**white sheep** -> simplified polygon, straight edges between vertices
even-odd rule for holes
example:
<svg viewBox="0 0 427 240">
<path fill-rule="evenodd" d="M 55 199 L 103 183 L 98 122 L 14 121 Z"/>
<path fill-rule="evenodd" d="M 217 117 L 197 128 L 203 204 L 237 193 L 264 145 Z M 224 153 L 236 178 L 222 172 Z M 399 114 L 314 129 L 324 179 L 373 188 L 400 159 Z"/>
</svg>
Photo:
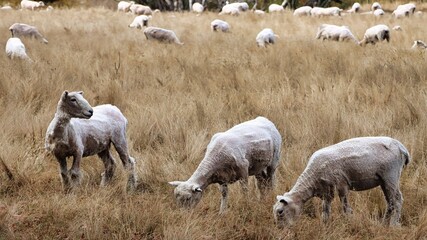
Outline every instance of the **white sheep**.
<svg viewBox="0 0 427 240">
<path fill-rule="evenodd" d="M 418 49 L 427 50 L 427 44 L 424 42 L 420 40 L 415 40 L 413 46 L 410 48 L 414 49 Z"/>
<path fill-rule="evenodd" d="M 411 3 L 407 3 L 407 4 L 400 5 L 392 12 L 392 16 L 396 18 L 406 17 L 415 13 L 416 8 L 415 4 Z"/>
<path fill-rule="evenodd" d="M 359 45 L 363 46 L 370 43 L 374 45 L 378 42 L 384 41 L 385 40 L 390 41 L 390 30 L 388 26 L 381 24 L 380 25 L 376 25 L 366 30 L 364 37 L 359 43 Z"/>
<path fill-rule="evenodd" d="M 136 16 L 133 21 L 128 27 L 133 28 L 142 29 L 143 27 L 147 27 L 149 19 L 151 19 L 151 16 L 141 15 L 137 16 Z"/>
<path fill-rule="evenodd" d="M 341 16 L 341 13 L 343 10 L 337 7 L 330 7 L 326 8 L 318 7 L 313 7 L 311 11 L 311 15 L 316 17 L 327 16 Z"/>
<path fill-rule="evenodd" d="M 276 39 L 277 36 L 278 38 L 278 35 L 274 34 L 273 30 L 269 28 L 265 28 L 261 31 L 260 31 L 256 37 L 256 42 L 259 48 L 260 47 L 265 47 L 270 44 L 274 44 Z"/>
<path fill-rule="evenodd" d="M 138 15 L 152 15 L 152 11 L 150 7 L 148 6 L 143 5 L 139 4 L 133 4 L 130 6 L 130 10 L 133 14 Z"/>
<path fill-rule="evenodd" d="M 66 192 L 72 189 L 81 179 L 80 167 L 80 162 L 83 157 L 90 156 L 97 154 L 102 160 L 106 169 L 102 175 L 102 186 L 106 185 L 113 177 L 115 168 L 115 162 L 110 152 L 111 143 L 113 144 L 120 158 L 125 169 L 127 169 L 129 174 L 128 185 L 131 189 L 135 187 L 136 178 L 134 170 L 135 160 L 129 156 L 126 135 L 127 120 L 117 107 L 109 104 L 101 105 L 92 108 L 83 96 L 83 92 L 72 92 L 64 91 L 58 103 L 55 116 L 49 125 L 46 133 L 45 144 L 46 150 L 54 155 L 60 164 L 60 170 L 64 188 Z M 71 168 L 68 172 L 66 159 L 71 156 L 73 157 L 73 163 Z"/>
<path fill-rule="evenodd" d="M 347 196 L 350 191 L 361 191 L 370 189 L 381 186 L 387 202 L 387 209 L 385 215 L 385 224 L 390 225 L 398 225 L 402 206 L 403 198 L 399 188 L 399 181 L 403 167 L 411 161 L 407 150 L 398 140 L 387 137 L 362 137 L 347 140 L 328 147 L 323 148 L 315 152 L 310 158 L 304 172 L 300 175 L 295 184 L 289 192 L 277 196 L 277 201 L 273 208 L 273 215 L 279 228 L 291 225 L 297 220 L 303 208 L 305 202 L 314 197 L 320 197 L 323 201 L 323 206 L 322 217 L 325 222 L 328 220 L 331 210 L 331 203 L 334 197 L 335 190 L 337 191 L 345 214 L 351 214 L 352 210 L 348 202 Z"/>
<path fill-rule="evenodd" d="M 294 10 L 294 11 L 293 15 L 296 16 L 310 16 L 311 14 L 312 7 L 308 6 L 304 6 L 300 7 Z"/>
<path fill-rule="evenodd" d="M 6 5 L 7 6 L 2 6 L 0 9 L 1 10 L 12 10 L 14 9 L 10 6 Z"/>
<path fill-rule="evenodd" d="M 13 38 L 9 38 L 7 42 L 5 47 L 5 51 L 7 56 L 12 59 L 17 58 L 32 61 L 28 56 L 26 53 L 25 45 L 24 45 L 20 39 L 16 37 L 11 37 Z"/>
<path fill-rule="evenodd" d="M 373 15 L 377 17 L 385 15 L 385 13 L 383 9 L 379 8 L 380 9 L 377 9 L 373 11 Z"/>
<path fill-rule="evenodd" d="M 378 9 L 382 9 L 382 7 L 378 2 L 374 2 L 371 6 L 371 11 L 373 12 Z"/>
<path fill-rule="evenodd" d="M 229 24 L 228 23 L 224 21 L 219 19 L 216 19 L 211 22 L 211 27 L 212 31 L 217 31 L 228 32 L 230 28 Z"/>
<path fill-rule="evenodd" d="M 136 3 L 133 1 L 120 1 L 117 6 L 117 11 L 129 12 L 130 11 L 130 7 L 134 4 Z"/>
<path fill-rule="evenodd" d="M 184 45 L 180 41 L 176 35 L 173 31 L 161 28 L 155 27 L 147 27 L 143 32 L 147 39 L 148 40 L 156 40 L 160 42 L 171 43 L 177 43 L 175 44 Z"/>
<path fill-rule="evenodd" d="M 221 200 L 220 212 L 224 212 L 227 207 L 228 189 L 228 185 L 239 180 L 241 181 L 243 189 L 247 190 L 248 176 L 255 175 L 261 196 L 265 196 L 265 191 L 273 189 L 273 180 L 275 171 L 278 166 L 280 158 L 281 140 L 281 136 L 273 123 L 264 117 L 258 117 L 252 120 L 244 122 L 233 127 L 225 132 L 215 133 L 207 147 L 206 154 L 196 170 L 187 181 L 174 181 L 169 183 L 175 187 L 174 193 L 177 203 L 181 206 L 189 208 L 195 206 L 200 200 L 203 192 L 210 184 L 219 183 L 222 197 Z"/>
<path fill-rule="evenodd" d="M 257 9 L 256 10 L 257 4 L 257 0 L 255 0 L 255 3 L 252 8 L 252 12 L 257 15 L 265 15 L 265 11 Z"/>
<path fill-rule="evenodd" d="M 347 13 L 357 13 L 359 12 L 361 8 L 361 4 L 357 2 L 356 2 L 352 5 L 351 9 L 347 10 Z"/>
<path fill-rule="evenodd" d="M 284 7 L 280 5 L 276 4 L 272 3 L 274 4 L 270 4 L 268 8 L 268 12 L 271 13 L 275 13 L 282 12 L 284 11 Z"/>
<path fill-rule="evenodd" d="M 35 2 L 37 1 L 26 0 L 22 0 L 20 4 L 20 5 L 22 9 L 35 10 L 39 8 L 44 7 L 45 5 L 43 1 Z"/>
<path fill-rule="evenodd" d="M 195 2 L 192 6 L 192 8 L 191 8 L 193 12 L 200 14 L 203 13 L 204 9 L 203 5 L 197 2 Z"/>
<path fill-rule="evenodd" d="M 234 7 L 239 9 L 238 10 L 241 12 L 244 12 L 248 10 L 249 9 L 249 5 L 245 2 L 236 2 L 232 3 L 228 3 L 224 6 Z"/>
<path fill-rule="evenodd" d="M 36 27 L 29 25 L 21 23 L 15 23 L 8 29 L 11 31 L 12 37 L 29 37 L 34 38 L 46 44 L 48 43 L 48 40 L 40 33 Z"/>
<path fill-rule="evenodd" d="M 346 41 L 350 40 L 358 44 L 358 41 L 354 35 L 353 35 L 348 26 L 340 26 L 327 24 L 323 24 L 318 27 L 318 31 L 316 35 L 316 39 L 340 41 Z"/>
<path fill-rule="evenodd" d="M 234 5 L 228 4 L 224 6 L 223 6 L 220 13 L 218 14 L 221 15 L 228 15 L 237 16 L 241 13 L 240 12 L 239 8 Z"/>
</svg>

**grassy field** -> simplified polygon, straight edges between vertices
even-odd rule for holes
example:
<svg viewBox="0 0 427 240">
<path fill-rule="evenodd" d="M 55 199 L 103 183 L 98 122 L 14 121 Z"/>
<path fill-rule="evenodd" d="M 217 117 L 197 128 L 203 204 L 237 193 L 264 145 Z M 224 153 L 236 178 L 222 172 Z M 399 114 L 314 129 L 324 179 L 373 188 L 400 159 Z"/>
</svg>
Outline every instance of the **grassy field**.
<svg viewBox="0 0 427 240">
<path fill-rule="evenodd" d="M 0 166 L 0 239 L 389 239 L 427 239 L 427 117 L 427 54 L 409 49 L 415 39 L 427 40 L 426 15 L 396 20 L 388 16 L 378 19 L 368 15 L 346 16 L 342 18 L 294 18 L 290 12 L 260 17 L 249 13 L 236 17 L 205 13 L 199 16 L 189 13 L 163 13 L 154 15 L 150 25 L 173 29 L 184 45 L 168 45 L 147 41 L 141 31 L 127 28 L 134 16 L 105 9 L 56 9 L 51 13 L 22 11 L 0 12 L 0 42 L 4 45 L 9 37 L 8 27 L 17 21 L 37 26 L 49 41 L 48 46 L 31 39 L 22 39 L 34 63 L 9 60 L 4 53 L 0 59 L 0 157 L 11 172 L 11 176 Z M 327 225 L 320 222 L 321 201 L 317 198 L 309 202 L 299 222 L 291 229 L 279 230 L 275 228 L 272 212 L 275 196 L 289 190 L 304 169 L 310 155 L 316 150 L 348 138 L 379 135 L 390 136 L 402 142 L 410 152 L 413 160 L 403 172 L 400 183 L 404 201 L 400 228 L 387 228 L 380 222 L 385 210 L 385 201 L 379 188 L 368 191 L 350 193 L 350 202 L 355 213 L 347 218 L 341 215 L 338 198 L 334 200 L 331 220 Z M 83 182 L 72 194 L 63 194 L 57 160 L 43 149 L 46 128 L 54 115 L 59 97 L 64 90 L 82 90 L 92 106 L 105 103 L 116 104 L 128 119 L 128 137 L 131 155 L 137 159 L 138 190 L 133 193 L 126 193 L 126 174 L 119 162 L 113 184 L 102 189 L 99 185 L 104 164 L 96 157 L 84 158 L 82 162 Z M 173 188 L 167 181 L 188 179 L 203 157 L 212 135 L 257 116 L 264 116 L 274 122 L 282 135 L 283 141 L 280 166 L 277 172 L 275 190 L 261 201 L 252 178 L 248 197 L 241 193 L 239 184 L 230 185 L 229 211 L 218 216 L 220 195 L 217 186 L 210 186 L 195 210 L 184 210 L 177 207 L 173 197 Z M 361 47 L 349 42 L 327 42 L 314 39 L 318 24 L 329 23 L 349 26 L 355 36 L 361 39 L 367 27 L 382 23 L 391 27 L 399 24 L 404 31 L 391 33 L 391 42 Z M 262 50 L 255 45 L 255 35 L 265 27 L 272 28 L 280 37 L 275 45 Z M 211 33 L 209 25 L 216 17 L 230 22 L 231 34 Z"/>
</svg>

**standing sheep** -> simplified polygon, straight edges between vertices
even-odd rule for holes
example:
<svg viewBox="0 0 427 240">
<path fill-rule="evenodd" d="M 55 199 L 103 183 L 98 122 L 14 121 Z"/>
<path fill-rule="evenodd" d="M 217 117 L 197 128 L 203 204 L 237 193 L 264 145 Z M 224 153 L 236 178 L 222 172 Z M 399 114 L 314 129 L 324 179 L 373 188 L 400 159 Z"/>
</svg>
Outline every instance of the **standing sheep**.
<svg viewBox="0 0 427 240">
<path fill-rule="evenodd" d="M 36 39 L 46 44 L 48 43 L 47 39 L 45 39 L 41 33 L 40 33 L 36 27 L 21 23 L 15 23 L 8 29 L 11 31 L 12 37 L 20 37 L 22 36 L 27 37 L 31 37 Z"/>
<path fill-rule="evenodd" d="M 151 16 L 141 15 L 137 16 L 136 16 L 133 21 L 128 27 L 133 28 L 142 29 L 143 27 L 147 27 L 149 19 L 151 19 Z"/>
<path fill-rule="evenodd" d="M 139 4 L 131 4 L 130 9 L 131 12 L 136 15 L 152 15 L 152 11 L 150 7 L 148 6 L 143 5 Z"/>
<path fill-rule="evenodd" d="M 293 15 L 296 16 L 310 16 L 311 14 L 312 7 L 308 6 L 304 6 L 300 7 L 294 10 L 294 11 Z"/>
<path fill-rule="evenodd" d="M 20 4 L 21 5 L 21 9 L 35 10 L 39 8 L 44 7 L 45 5 L 43 1 L 35 2 L 37 1 L 26 0 L 22 0 Z"/>
<path fill-rule="evenodd" d="M 241 180 L 243 188 L 246 189 L 249 176 L 255 175 L 261 195 L 265 195 L 265 190 L 270 190 L 273 186 L 273 177 L 280 160 L 281 136 L 273 123 L 264 117 L 258 117 L 255 119 L 244 122 L 233 127 L 225 132 L 217 133 L 213 136 L 207 147 L 205 156 L 192 176 L 186 182 L 178 181 L 170 182 L 171 185 L 176 186 L 174 193 L 177 202 L 180 206 L 187 207 L 194 207 L 200 200 L 203 192 L 209 184 L 219 183 L 222 197 L 221 202 L 220 212 L 224 212 L 227 208 L 228 184 Z"/>
<path fill-rule="evenodd" d="M 161 42 L 170 43 L 175 43 L 180 45 L 184 45 L 180 41 L 176 35 L 173 31 L 161 28 L 155 27 L 147 27 L 143 32 L 147 39 L 148 40 L 156 40 Z"/>
<path fill-rule="evenodd" d="M 279 228 L 291 225 L 297 220 L 303 208 L 305 202 L 314 197 L 320 197 L 323 201 L 323 211 L 322 216 L 324 221 L 328 220 L 331 210 L 331 203 L 334 197 L 335 190 L 337 191 L 345 214 L 351 214 L 352 210 L 348 202 L 347 196 L 350 190 L 355 191 L 361 191 L 371 189 L 380 185 L 387 202 L 387 210 L 385 216 L 385 224 L 390 225 L 398 225 L 403 201 L 403 198 L 399 188 L 399 181 L 403 167 L 407 165 L 410 161 L 409 153 L 405 147 L 397 140 L 387 137 L 363 137 L 350 139 L 316 151 L 311 157 L 304 171 L 299 177 L 296 183 L 291 190 L 283 195 L 277 196 L 277 201 L 273 208 L 274 217 Z"/>
<path fill-rule="evenodd" d="M 212 31 L 217 31 L 228 32 L 230 28 L 229 24 L 222 20 L 216 19 L 211 22 L 211 27 Z"/>
<path fill-rule="evenodd" d="M 268 9 L 269 13 L 278 12 L 283 12 L 285 8 L 286 8 L 288 4 L 288 0 L 284 0 L 281 5 L 276 4 L 274 3 L 269 5 Z"/>
<path fill-rule="evenodd" d="M 330 7 L 326 8 L 318 7 L 313 7 L 311 11 L 311 15 L 315 17 L 330 16 L 341 16 L 342 9 L 341 9 L 337 7 Z"/>
<path fill-rule="evenodd" d="M 8 57 L 12 59 L 17 58 L 32 61 L 28 56 L 26 53 L 26 50 L 24 45 L 20 39 L 15 37 L 11 37 L 13 38 L 9 38 L 6 44 L 5 51 Z"/>
<path fill-rule="evenodd" d="M 350 40 L 358 44 L 358 41 L 347 26 L 341 26 L 326 24 L 322 24 L 318 29 L 317 36 L 316 34 L 316 39 L 320 39 L 325 40 L 325 39 L 329 40 L 340 41 L 346 41 Z"/>
<path fill-rule="evenodd" d="M 359 43 L 359 45 L 363 46 L 370 43 L 374 45 L 378 42 L 384 41 L 385 40 L 390 41 L 390 30 L 388 26 L 382 24 L 371 27 L 365 31 L 364 37 Z"/>
<path fill-rule="evenodd" d="M 117 6 L 117 11 L 129 12 L 130 11 L 130 7 L 134 4 L 136 3 L 133 1 L 127 2 L 129 1 L 120 1 Z"/>
<path fill-rule="evenodd" d="M 256 42 L 259 48 L 260 47 L 266 47 L 266 45 L 273 44 L 275 43 L 276 37 L 278 37 L 278 35 L 274 34 L 274 33 L 271 28 L 266 28 L 261 31 L 260 31 L 256 37 Z"/>
<path fill-rule="evenodd" d="M 46 133 L 45 144 L 45 148 L 55 156 L 59 163 L 64 189 L 67 192 L 76 184 L 81 180 L 80 166 L 80 162 L 83 157 L 90 156 L 97 154 L 103 161 L 105 168 L 102 178 L 101 186 L 106 184 L 113 178 L 115 167 L 115 162 L 109 150 L 112 143 L 118 153 L 124 167 L 129 171 L 128 186 L 131 189 L 135 187 L 136 178 L 134 170 L 135 164 L 135 160 L 129 156 L 126 135 L 127 120 L 117 107 L 109 104 L 96 106 L 93 109 L 83 96 L 83 92 L 72 92 L 64 91 L 58 103 L 57 110 L 53 119 L 49 125 Z M 73 157 L 73 163 L 71 168 L 68 172 L 66 158 L 71 156 Z"/>
</svg>

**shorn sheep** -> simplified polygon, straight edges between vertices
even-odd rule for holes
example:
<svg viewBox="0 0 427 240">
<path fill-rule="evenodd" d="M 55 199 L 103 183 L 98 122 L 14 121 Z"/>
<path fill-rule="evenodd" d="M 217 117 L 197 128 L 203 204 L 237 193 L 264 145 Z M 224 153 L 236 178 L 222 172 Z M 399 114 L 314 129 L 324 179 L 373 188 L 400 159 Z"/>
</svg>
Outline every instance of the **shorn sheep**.
<svg viewBox="0 0 427 240">
<path fill-rule="evenodd" d="M 408 3 L 406 4 L 400 5 L 392 12 L 392 16 L 396 18 L 407 17 L 414 14 L 416 9 L 416 5 L 412 3 Z"/>
<path fill-rule="evenodd" d="M 380 25 L 376 25 L 366 30 L 364 37 L 359 43 L 359 45 L 363 46 L 370 43 L 374 45 L 378 42 L 384 41 L 385 40 L 390 41 L 390 30 L 388 26 L 381 24 Z"/>
<path fill-rule="evenodd" d="M 341 16 L 341 13 L 343 10 L 337 7 L 330 7 L 326 8 L 318 7 L 313 7 L 311 11 L 311 16 L 317 17 L 328 16 Z"/>
<path fill-rule="evenodd" d="M 21 23 L 15 23 L 8 29 L 11 31 L 12 37 L 29 37 L 34 38 L 46 44 L 48 43 L 48 40 L 40 33 L 36 27 L 29 25 Z"/>
<path fill-rule="evenodd" d="M 149 19 L 151 19 L 151 16 L 141 15 L 137 16 L 136 16 L 133 21 L 128 27 L 133 28 L 142 29 L 143 27 L 147 27 Z"/>
<path fill-rule="evenodd" d="M 211 184 L 218 183 L 220 186 L 220 191 L 222 196 L 220 210 L 221 213 L 227 209 L 228 185 L 239 180 L 241 181 L 243 189 L 247 190 L 248 176 L 255 175 L 258 187 L 262 196 L 273 187 L 273 177 L 280 160 L 281 136 L 273 123 L 264 117 L 258 117 L 255 119 L 244 122 L 233 127 L 225 132 L 216 133 L 208 144 L 205 156 L 191 177 L 186 181 L 174 181 L 169 183 L 175 187 L 174 194 L 178 205 L 189 208 L 194 207 L 200 201 L 203 191 Z"/>
<path fill-rule="evenodd" d="M 229 24 L 228 23 L 224 21 L 219 19 L 216 19 L 211 22 L 211 27 L 212 31 L 217 31 L 228 32 L 230 28 Z"/>
<path fill-rule="evenodd" d="M 11 38 L 9 38 L 6 44 L 5 51 L 7 56 L 12 59 L 17 58 L 32 61 L 28 56 L 26 53 L 25 45 L 22 42 L 19 38 L 13 37 Z"/>
<path fill-rule="evenodd" d="M 128 189 L 135 188 L 136 178 L 134 170 L 135 166 L 135 159 L 129 156 L 126 135 L 127 120 L 117 107 L 109 104 L 101 105 L 92 108 L 83 96 L 83 92 L 72 92 L 64 91 L 58 103 L 55 115 L 48 127 L 45 140 L 45 146 L 46 150 L 54 155 L 60 164 L 60 171 L 65 192 L 69 191 L 80 182 L 81 177 L 80 168 L 80 162 L 83 157 L 90 156 L 97 154 L 102 160 L 104 164 L 105 170 L 102 175 L 101 185 L 103 186 L 109 183 L 114 174 L 115 168 L 115 161 L 109 151 L 112 143 L 118 153 L 124 167 L 128 172 Z M 72 168 L 68 171 L 66 158 L 71 156 L 73 157 Z"/>
<path fill-rule="evenodd" d="M 293 15 L 296 16 L 310 16 L 311 14 L 312 7 L 308 6 L 304 6 L 300 7 L 294 10 L 294 11 Z"/>
<path fill-rule="evenodd" d="M 358 41 L 347 26 L 341 26 L 326 24 L 322 24 L 318 29 L 317 36 L 316 34 L 316 39 L 340 41 L 346 41 L 350 40 L 358 44 Z"/>
<path fill-rule="evenodd" d="M 143 5 L 139 4 L 131 4 L 130 9 L 131 12 L 136 15 L 152 15 L 152 9 L 148 6 Z"/>
<path fill-rule="evenodd" d="M 37 1 L 26 0 L 22 0 L 20 4 L 21 8 L 22 9 L 35 10 L 39 8 L 44 7 L 45 5 L 43 1 L 35 2 Z"/>
<path fill-rule="evenodd" d="M 270 44 L 274 44 L 276 40 L 276 37 L 278 37 L 278 35 L 274 34 L 273 30 L 269 28 L 266 28 L 261 31 L 260 31 L 256 37 L 256 42 L 258 47 L 265 47 Z"/>
<path fill-rule="evenodd" d="M 117 6 L 117 11 L 129 12 L 130 11 L 130 7 L 134 4 L 136 3 L 133 1 L 127 2 L 129 1 L 120 1 Z"/>
<path fill-rule="evenodd" d="M 403 201 L 403 198 L 399 188 L 399 181 L 403 167 L 407 165 L 410 161 L 410 157 L 408 151 L 398 140 L 387 137 L 362 137 L 347 140 L 328 147 L 323 148 L 315 152 L 311 157 L 304 171 L 298 178 L 296 183 L 291 190 L 283 195 L 278 195 L 276 204 L 273 207 L 273 215 L 279 228 L 292 225 L 296 221 L 302 210 L 305 202 L 314 197 L 320 197 L 323 201 L 323 206 L 322 217 L 325 222 L 328 220 L 331 210 L 331 203 L 334 197 L 335 190 L 337 191 L 345 214 L 351 214 L 352 210 L 348 202 L 347 196 L 350 191 L 361 191 L 371 189 L 380 185 L 387 202 L 387 208 L 384 219 L 385 225 L 398 225 Z"/>
<path fill-rule="evenodd" d="M 175 43 L 181 45 L 183 45 L 183 43 L 181 42 L 173 31 L 161 28 L 155 27 L 147 27 L 143 32 L 147 39 L 148 40 L 156 40 L 160 42 L 169 43 Z"/>
</svg>

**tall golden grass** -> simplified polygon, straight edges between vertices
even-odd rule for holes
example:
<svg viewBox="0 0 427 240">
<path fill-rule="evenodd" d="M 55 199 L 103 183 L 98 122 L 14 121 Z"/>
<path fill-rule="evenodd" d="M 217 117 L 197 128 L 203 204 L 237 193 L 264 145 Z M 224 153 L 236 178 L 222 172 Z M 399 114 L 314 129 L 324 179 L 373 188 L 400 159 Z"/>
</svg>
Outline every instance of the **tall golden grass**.
<svg viewBox="0 0 427 240">
<path fill-rule="evenodd" d="M 226 34 L 210 32 L 210 22 L 219 16 L 215 13 L 203 13 L 200 17 L 190 13 L 163 13 L 155 15 L 149 24 L 174 30 L 185 45 L 168 45 L 147 41 L 141 31 L 127 28 L 134 16 L 103 9 L 57 9 L 50 13 L 21 11 L 1 12 L 0 40 L 4 45 L 9 36 L 8 27 L 17 21 L 37 26 L 50 42 L 46 46 L 34 40 L 23 39 L 33 63 L 9 60 L 4 54 L 0 60 L 0 156 L 4 164 L 0 164 L 0 239 L 325 239 L 425 239 L 427 235 L 427 120 L 425 115 L 427 95 L 427 56 L 423 52 L 409 50 L 415 39 L 427 40 L 426 15 L 396 20 L 388 16 L 378 19 L 368 15 L 357 15 L 340 18 L 295 18 L 289 12 L 261 17 L 248 13 L 238 17 L 222 16 L 231 26 L 231 33 Z M 410 151 L 413 160 L 401 176 L 401 188 L 404 198 L 401 227 L 389 228 L 380 224 L 386 205 L 380 189 L 350 193 L 350 201 L 355 213 L 347 218 L 341 215 L 339 201 L 334 201 L 332 219 L 327 225 L 320 222 L 320 200 L 312 199 L 299 222 L 291 229 L 279 230 L 275 228 L 272 213 L 275 196 L 290 189 L 305 166 L 310 155 L 318 149 L 348 138 L 377 135 L 391 136 L 401 141 Z M 132 156 L 137 159 L 138 189 L 133 193 L 126 193 L 126 175 L 119 163 L 113 183 L 104 189 L 99 186 L 103 165 L 97 157 L 84 158 L 82 162 L 83 182 L 76 191 L 67 195 L 63 193 L 56 159 L 44 150 L 45 131 L 54 114 L 59 97 L 64 90 L 82 90 L 92 106 L 107 103 L 118 105 L 128 119 L 128 137 Z M 212 135 L 260 115 L 265 116 L 275 123 L 283 138 L 281 163 L 276 175 L 276 188 L 261 201 L 251 178 L 249 196 L 242 194 L 237 183 L 230 186 L 230 207 L 226 214 L 218 216 L 220 193 L 214 185 L 208 188 L 198 206 L 192 210 L 179 209 L 174 202 L 173 189 L 167 181 L 188 179 L 201 160 Z M 313 38 L 320 23 L 347 25 L 359 39 L 363 37 L 364 31 L 375 24 L 400 25 L 404 31 L 391 33 L 391 42 L 362 48 L 350 42 L 323 42 Z M 272 28 L 280 37 L 275 45 L 262 50 L 255 45 L 255 35 L 265 27 Z"/>
</svg>

